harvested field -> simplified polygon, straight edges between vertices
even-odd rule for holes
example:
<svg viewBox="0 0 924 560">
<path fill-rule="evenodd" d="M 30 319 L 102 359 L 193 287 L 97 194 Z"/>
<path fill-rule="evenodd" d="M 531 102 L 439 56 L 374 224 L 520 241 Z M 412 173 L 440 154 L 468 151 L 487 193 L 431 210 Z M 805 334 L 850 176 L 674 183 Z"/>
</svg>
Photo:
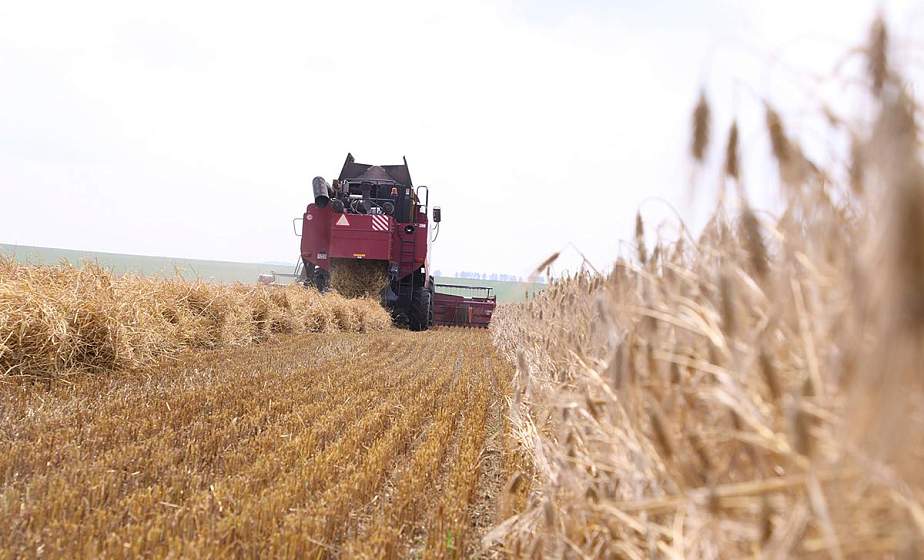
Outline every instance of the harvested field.
<svg viewBox="0 0 924 560">
<path fill-rule="evenodd" d="M 189 352 L 154 373 L 121 372 L 40 380 L 6 377 L 0 384 L 0 558 L 40 556 L 73 557 L 323 557 L 327 556 L 396 557 L 414 554 L 440 558 L 476 555 L 480 534 L 495 522 L 493 497 L 508 476 L 503 431 L 511 366 L 495 356 L 485 331 L 445 330 L 416 333 L 391 329 L 379 332 L 284 335 L 258 346 Z"/>
</svg>

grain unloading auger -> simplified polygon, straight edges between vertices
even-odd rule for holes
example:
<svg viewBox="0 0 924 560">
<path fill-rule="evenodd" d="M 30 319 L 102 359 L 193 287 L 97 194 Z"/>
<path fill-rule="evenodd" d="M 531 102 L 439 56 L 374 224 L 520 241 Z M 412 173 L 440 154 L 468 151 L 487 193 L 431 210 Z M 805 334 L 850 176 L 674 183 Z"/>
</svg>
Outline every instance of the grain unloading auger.
<svg viewBox="0 0 924 560">
<path fill-rule="evenodd" d="M 441 216 L 440 207 L 432 207 L 433 236 L 428 218 L 429 190 L 426 186 L 413 187 L 406 160 L 402 164 L 381 166 L 357 163 L 349 153 L 338 178 L 329 183 L 323 177 L 315 177 L 312 183 L 314 201 L 308 205 L 302 218 L 300 262 L 296 273 L 301 282 L 320 291 L 329 290 L 331 283 L 331 270 L 340 266 L 352 266 L 360 261 L 387 275 L 381 295 L 383 305 L 390 310 L 396 323 L 418 330 L 426 330 L 432 325 L 448 325 L 487 327 L 497 302 L 490 288 L 438 285 L 430 274 L 430 248 L 438 233 Z"/>
</svg>

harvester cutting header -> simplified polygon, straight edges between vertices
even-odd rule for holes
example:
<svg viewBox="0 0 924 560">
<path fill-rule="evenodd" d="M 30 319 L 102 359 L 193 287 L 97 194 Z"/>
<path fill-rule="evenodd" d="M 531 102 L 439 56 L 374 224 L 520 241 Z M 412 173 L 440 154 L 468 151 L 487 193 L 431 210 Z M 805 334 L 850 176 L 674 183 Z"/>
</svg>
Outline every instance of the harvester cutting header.
<svg viewBox="0 0 924 560">
<path fill-rule="evenodd" d="M 426 330 L 434 321 L 434 307 L 437 311 L 436 324 L 458 324 L 472 326 L 487 326 L 495 305 L 495 299 L 488 288 L 452 287 L 457 293 L 459 289 L 480 292 L 478 297 L 437 293 L 437 286 L 429 272 L 429 249 L 438 234 L 441 212 L 439 207 L 432 208 L 433 233 L 429 221 L 429 189 L 425 186 L 414 187 L 406 161 L 399 165 L 372 165 L 357 163 L 349 153 L 338 178 L 329 183 L 323 177 L 315 177 L 312 182 L 314 201 L 308 205 L 302 219 L 301 270 L 297 272 L 301 282 L 322 292 L 330 289 L 332 277 L 339 270 L 348 270 L 365 278 L 370 292 L 380 293 L 384 306 L 391 311 L 396 323 L 409 326 L 413 330 Z M 379 277 L 384 287 L 376 285 Z"/>
</svg>

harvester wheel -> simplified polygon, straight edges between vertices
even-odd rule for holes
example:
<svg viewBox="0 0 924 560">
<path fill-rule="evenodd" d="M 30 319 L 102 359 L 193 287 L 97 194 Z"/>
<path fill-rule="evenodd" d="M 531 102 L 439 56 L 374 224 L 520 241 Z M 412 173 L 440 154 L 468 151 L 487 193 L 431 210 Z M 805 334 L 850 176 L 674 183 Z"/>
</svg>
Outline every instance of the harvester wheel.
<svg viewBox="0 0 924 560">
<path fill-rule="evenodd" d="M 427 288 L 420 287 L 415 290 L 410 309 L 409 318 L 409 325 L 412 331 L 423 331 L 428 329 L 430 323 L 431 313 L 431 301 L 430 292 Z"/>
</svg>

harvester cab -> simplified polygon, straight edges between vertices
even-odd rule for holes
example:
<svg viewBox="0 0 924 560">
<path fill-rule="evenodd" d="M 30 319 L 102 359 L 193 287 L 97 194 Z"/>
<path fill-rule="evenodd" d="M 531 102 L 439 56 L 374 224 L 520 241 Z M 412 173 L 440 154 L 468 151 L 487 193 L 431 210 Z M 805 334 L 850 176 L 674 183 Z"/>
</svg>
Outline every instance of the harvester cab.
<svg viewBox="0 0 924 560">
<path fill-rule="evenodd" d="M 441 220 L 441 209 L 433 208 L 434 236 L 430 232 L 429 207 L 429 189 L 425 186 L 414 187 L 406 161 L 398 165 L 373 165 L 357 163 L 349 153 L 338 177 L 329 184 L 323 177 L 315 177 L 312 183 L 314 201 L 308 205 L 302 218 L 301 241 L 301 269 L 298 273 L 302 283 L 324 292 L 332 286 L 344 292 L 347 279 L 360 288 L 352 293 L 380 294 L 384 306 L 390 310 L 395 321 L 414 330 L 425 330 L 434 323 L 435 282 L 429 273 L 429 250 Z"/>
</svg>

